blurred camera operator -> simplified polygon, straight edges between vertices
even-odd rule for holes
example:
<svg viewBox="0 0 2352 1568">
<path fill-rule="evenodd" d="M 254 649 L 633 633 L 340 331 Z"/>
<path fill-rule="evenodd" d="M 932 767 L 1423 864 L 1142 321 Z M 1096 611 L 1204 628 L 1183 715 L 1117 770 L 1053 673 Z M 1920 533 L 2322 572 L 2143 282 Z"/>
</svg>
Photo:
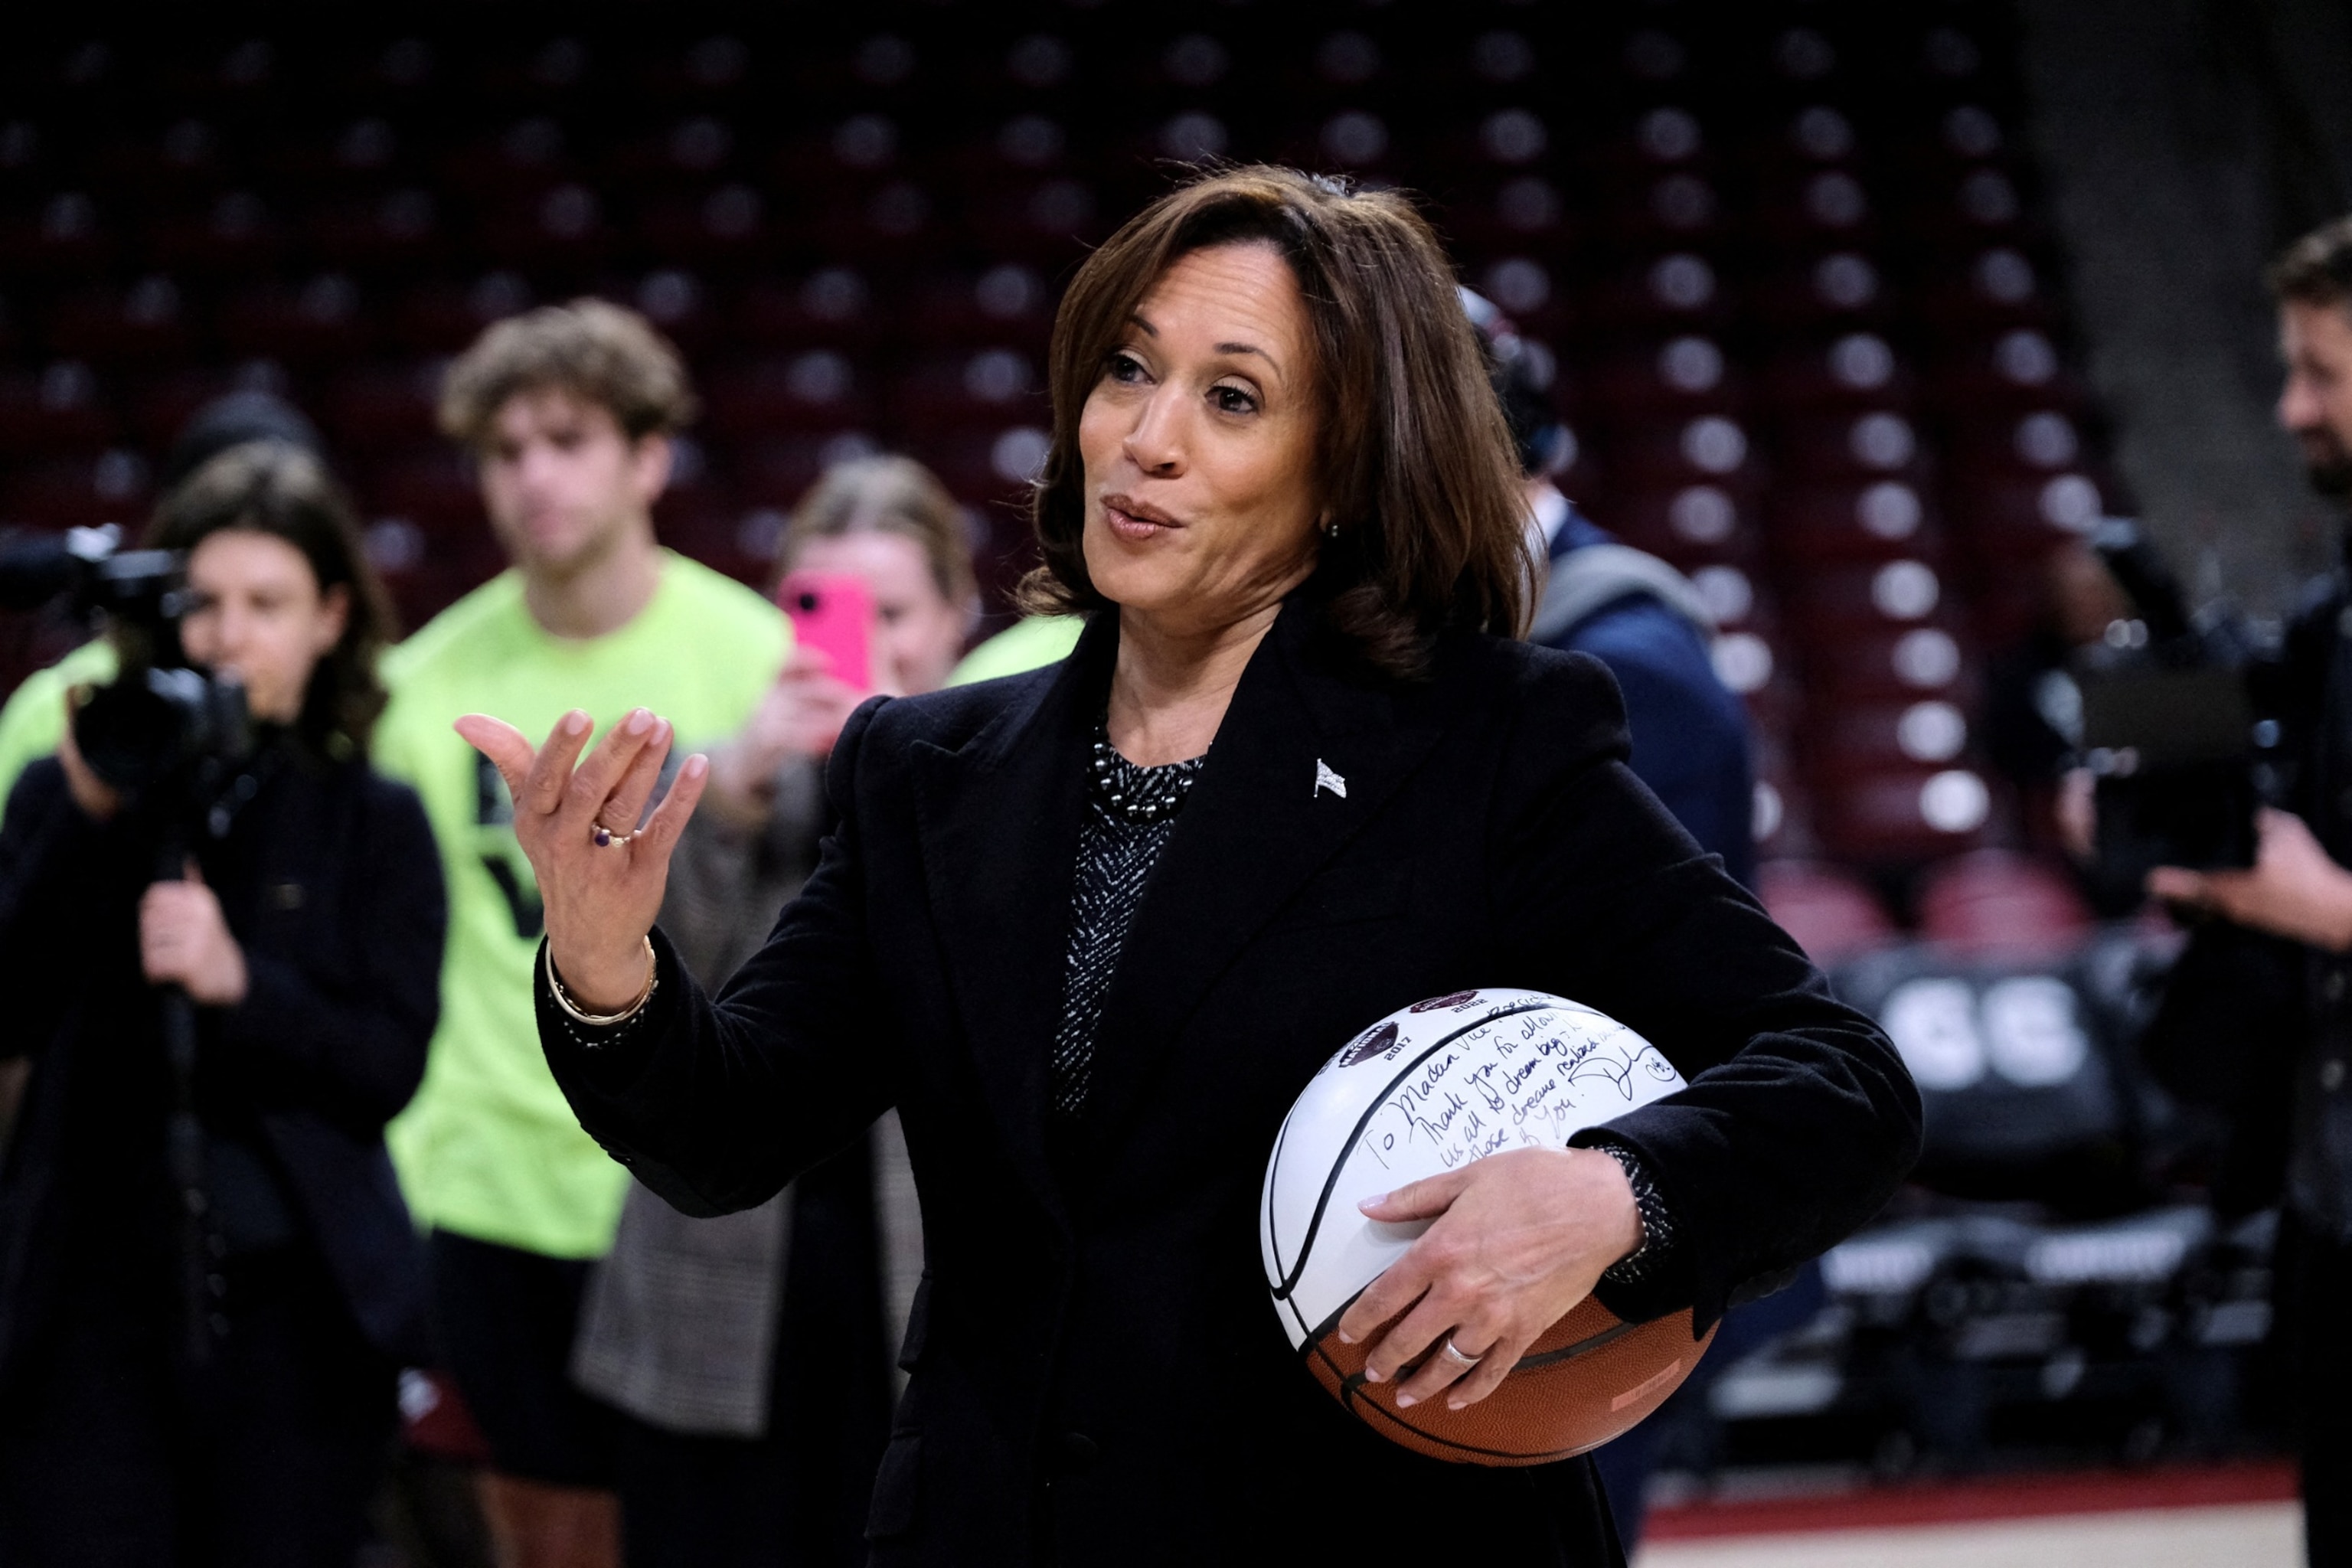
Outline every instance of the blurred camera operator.
<svg viewBox="0 0 2352 1568">
<path fill-rule="evenodd" d="M 2299 1420 L 2307 1547 L 2312 1564 L 2352 1564 L 2352 1345 L 2343 1331 L 2352 1317 L 2352 563 L 2315 585 L 2291 626 L 2270 686 L 2290 768 L 2288 809 L 2263 812 L 2255 865 L 2245 870 L 2156 869 L 2148 891 L 2206 917 L 2176 972 L 2146 1048 L 2174 1088 L 2229 1110 L 2235 1131 L 2216 1197 L 2225 1208 L 2252 1209 L 2284 1194 L 2277 1268 L 2280 1328 L 2294 1362 L 2288 1384 Z M 2301 446 L 2314 488 L 2338 501 L 2352 496 L 2352 216 L 2329 223 L 2290 247 L 2270 271 L 2286 374 L 2277 417 Z"/>
<path fill-rule="evenodd" d="M 268 441 L 326 460 L 323 440 L 312 422 L 291 404 L 267 391 L 250 389 L 229 392 L 198 407 L 175 437 L 156 477 L 157 493 L 168 495 L 218 454 L 248 442 Z M 68 715 L 66 695 L 74 686 L 102 684 L 115 677 L 117 666 L 112 642 L 101 636 L 73 648 L 52 665 L 28 674 L 0 707 L 0 797 L 12 787 L 27 763 L 56 752 Z"/>
<path fill-rule="evenodd" d="M 390 621 L 347 505 L 312 456 L 266 441 L 218 454 L 162 503 L 149 544 L 185 552 L 189 603 L 178 630 L 190 662 L 243 686 L 255 743 L 201 788 L 173 782 L 129 795 L 98 775 L 67 727 L 56 756 L 31 763 L 10 795 L 0 835 L 0 981 L 13 1011 L 0 1053 L 32 1056 L 33 1077 L 0 1180 L 0 1563 L 310 1564 L 351 1562 L 362 1538 L 365 1505 L 395 1425 L 394 1376 L 423 1323 L 422 1264 L 381 1135 L 418 1084 L 436 1014 L 445 917 L 438 864 L 417 798 L 369 769 L 365 747 L 383 698 L 373 668 Z M 194 1184 L 165 1147 L 184 1102 L 164 1044 L 163 986 L 182 986 L 194 1005 L 196 1055 L 188 1083 L 202 1173 Z M 158 848 L 191 816 L 184 880 L 158 879 Z"/>
</svg>

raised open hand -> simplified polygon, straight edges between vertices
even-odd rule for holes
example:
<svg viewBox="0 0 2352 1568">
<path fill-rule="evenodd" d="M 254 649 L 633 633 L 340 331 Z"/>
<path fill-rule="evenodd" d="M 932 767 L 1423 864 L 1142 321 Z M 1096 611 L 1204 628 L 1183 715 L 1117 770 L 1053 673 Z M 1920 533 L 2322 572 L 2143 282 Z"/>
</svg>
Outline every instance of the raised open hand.
<svg viewBox="0 0 2352 1568">
<path fill-rule="evenodd" d="M 670 855 L 708 781 L 709 761 L 698 754 L 686 760 L 666 798 L 648 818 L 644 815 L 674 738 L 671 723 L 641 708 L 628 713 L 582 759 L 593 722 L 576 709 L 561 719 L 544 745 L 535 749 L 516 727 L 488 715 L 467 715 L 454 728 L 497 766 L 513 798 L 516 834 L 538 880 L 553 963 L 571 996 L 591 1012 L 618 1011 L 643 993 L 648 977 L 644 942 L 662 903 Z"/>
</svg>

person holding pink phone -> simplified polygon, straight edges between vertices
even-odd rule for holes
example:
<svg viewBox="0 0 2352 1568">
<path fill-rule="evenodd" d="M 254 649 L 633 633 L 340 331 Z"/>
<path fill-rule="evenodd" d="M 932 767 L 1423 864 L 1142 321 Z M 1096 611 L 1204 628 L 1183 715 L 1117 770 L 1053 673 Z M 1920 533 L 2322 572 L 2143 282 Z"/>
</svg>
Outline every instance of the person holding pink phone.
<svg viewBox="0 0 2352 1568">
<path fill-rule="evenodd" d="M 614 1247 L 588 1285 L 572 1367 L 575 1382 L 619 1413 L 620 1495 L 630 1568 L 862 1562 L 862 1521 L 889 1419 L 889 1362 L 921 1271 L 920 1217 L 894 1113 L 862 1142 L 757 1209 L 715 1220 L 687 1219 L 641 1186 L 628 1194 Z M 877 690 L 906 695 L 940 688 L 960 657 L 978 601 L 962 511 L 929 470 L 908 458 L 877 456 L 831 467 L 795 510 L 779 546 L 773 597 L 793 623 L 795 653 L 742 730 L 713 752 L 709 785 L 672 859 L 661 921 L 696 976 L 714 990 L 758 944 L 814 867 L 824 822 L 823 762 L 854 708 Z"/>
</svg>

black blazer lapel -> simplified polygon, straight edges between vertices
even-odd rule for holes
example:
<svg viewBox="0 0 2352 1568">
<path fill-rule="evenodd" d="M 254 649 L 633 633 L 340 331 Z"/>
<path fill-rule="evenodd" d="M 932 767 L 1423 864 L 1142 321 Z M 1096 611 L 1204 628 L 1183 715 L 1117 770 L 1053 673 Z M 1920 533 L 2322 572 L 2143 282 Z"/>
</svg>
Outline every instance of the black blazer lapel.
<svg viewBox="0 0 2352 1568">
<path fill-rule="evenodd" d="M 1328 669 L 1311 651 L 1314 610 L 1294 596 L 1248 665 L 1197 782 L 1143 896 L 1105 1002 L 1087 1120 L 1090 1146 L 1117 1137 L 1139 1091 L 1203 997 L 1234 960 L 1314 873 L 1370 821 L 1432 748 L 1444 725 L 1428 692 L 1349 679 Z"/>
<path fill-rule="evenodd" d="M 1044 1146 L 1045 1077 L 1064 994 L 1068 920 L 1084 790 L 1087 745 L 1106 692 L 1117 641 L 1115 621 L 1099 615 L 1055 676 L 954 752 L 920 742 L 915 747 L 919 826 L 928 890 L 948 960 L 950 984 L 973 1050 L 982 1090 L 1012 1152 L 1050 1212 L 1063 1212 Z"/>
</svg>

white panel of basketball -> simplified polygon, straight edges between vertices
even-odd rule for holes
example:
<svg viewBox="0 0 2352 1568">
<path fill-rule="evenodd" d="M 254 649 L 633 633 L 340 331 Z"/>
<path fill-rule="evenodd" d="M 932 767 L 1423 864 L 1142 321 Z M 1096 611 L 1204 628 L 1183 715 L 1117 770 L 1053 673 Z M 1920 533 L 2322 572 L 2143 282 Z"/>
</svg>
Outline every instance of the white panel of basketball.
<svg viewBox="0 0 2352 1568">
<path fill-rule="evenodd" d="M 1427 1226 L 1370 1223 L 1357 1209 L 1360 1200 L 1512 1147 L 1565 1147 L 1572 1135 L 1682 1088 L 1684 1080 L 1664 1056 L 1631 1029 L 1584 1005 L 1539 992 L 1486 988 L 1433 999 L 1389 1016 L 1339 1050 L 1305 1089 L 1284 1124 L 1267 1167 L 1260 1211 L 1261 1248 L 1269 1287 L 1293 1345 L 1302 1345 L 1398 1257 Z"/>
</svg>

